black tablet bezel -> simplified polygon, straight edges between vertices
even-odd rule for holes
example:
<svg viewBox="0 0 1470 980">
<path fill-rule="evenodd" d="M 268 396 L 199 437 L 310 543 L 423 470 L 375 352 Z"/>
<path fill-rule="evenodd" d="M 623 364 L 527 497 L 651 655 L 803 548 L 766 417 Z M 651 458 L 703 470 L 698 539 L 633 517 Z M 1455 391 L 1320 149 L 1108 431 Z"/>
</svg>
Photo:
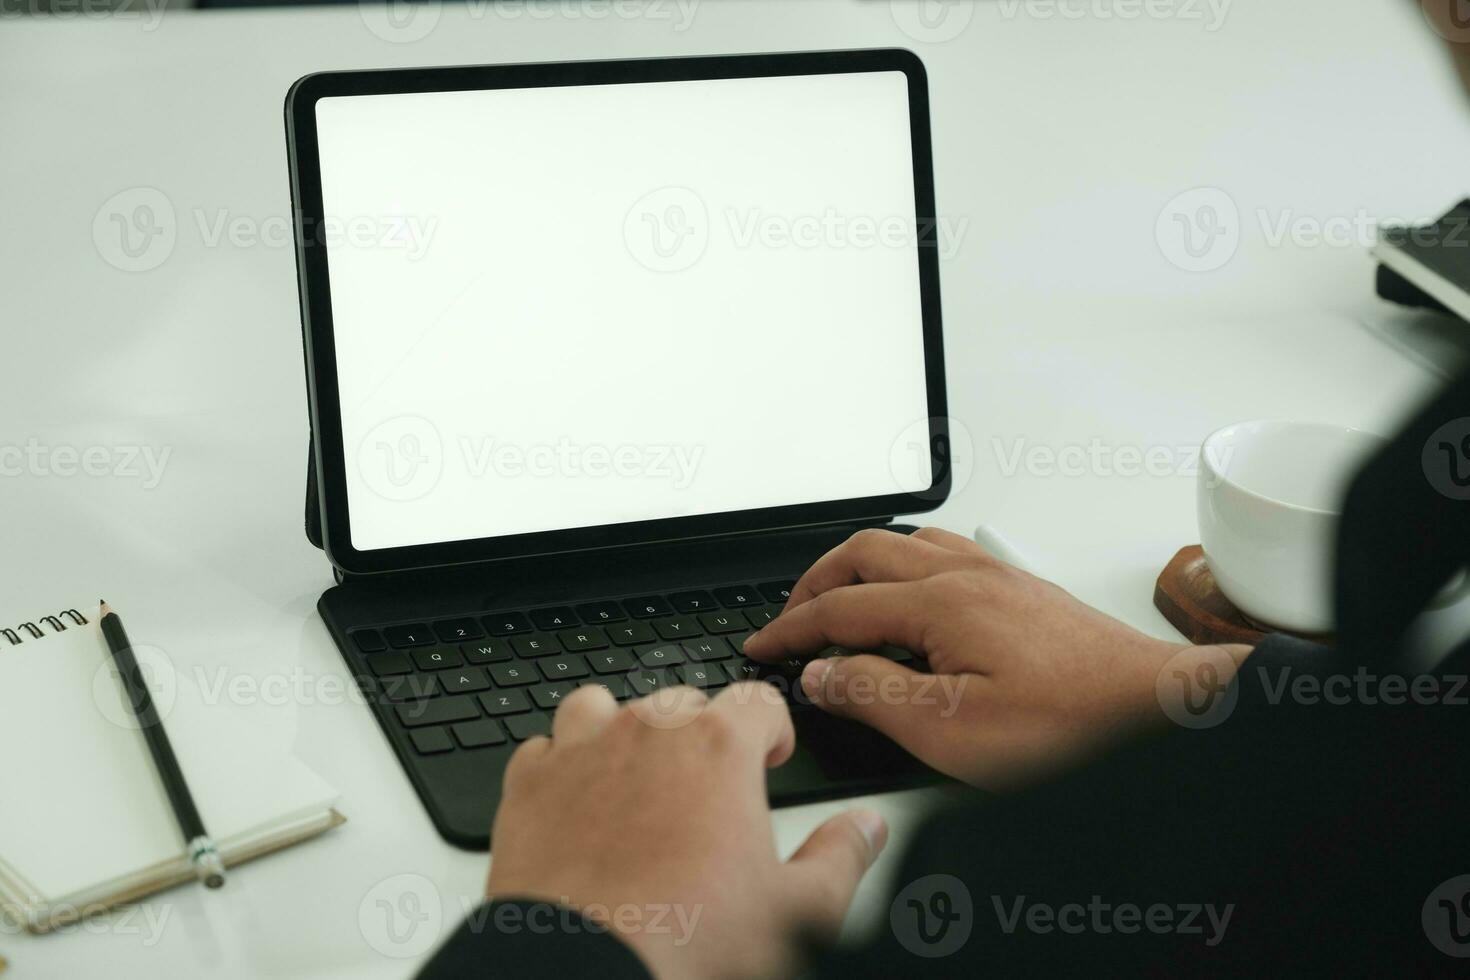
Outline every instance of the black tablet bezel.
<svg viewBox="0 0 1470 980">
<path fill-rule="evenodd" d="M 335 566 L 348 573 L 375 573 L 699 537 L 871 520 L 932 510 L 946 499 L 950 490 L 949 442 L 943 357 L 932 155 L 926 73 L 918 56 L 901 48 L 800 53 L 330 72 L 307 75 L 291 86 L 284 105 L 296 236 L 297 266 L 311 418 L 321 505 L 324 549 Z M 465 540 L 361 551 L 352 546 L 326 247 L 312 244 L 323 217 L 315 111 L 319 99 L 341 96 L 867 72 L 902 71 L 907 77 L 919 246 L 915 249 L 919 270 L 933 484 L 926 491 Z"/>
</svg>

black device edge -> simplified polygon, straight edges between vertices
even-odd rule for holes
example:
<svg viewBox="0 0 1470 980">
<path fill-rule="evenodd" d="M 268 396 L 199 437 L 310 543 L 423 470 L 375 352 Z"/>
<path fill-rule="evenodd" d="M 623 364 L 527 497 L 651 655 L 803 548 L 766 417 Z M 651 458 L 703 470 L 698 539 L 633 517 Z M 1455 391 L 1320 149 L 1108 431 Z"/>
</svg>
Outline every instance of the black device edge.
<svg viewBox="0 0 1470 980">
<path fill-rule="evenodd" d="M 621 590 L 611 582 L 623 579 L 618 556 L 600 552 L 590 566 L 580 561 L 570 568 L 560 555 L 529 558 L 530 567 L 507 568 L 504 578 L 495 577 L 495 564 L 423 569 L 394 575 L 350 576 L 318 597 L 317 611 L 351 676 L 370 703 L 379 680 L 366 670 L 349 637 L 354 627 L 414 619 L 490 613 L 499 608 L 518 608 L 527 589 L 551 604 L 572 596 L 541 592 L 543 581 L 551 578 L 589 596 L 641 590 L 654 593 L 674 584 L 698 589 L 734 579 L 759 579 L 756 567 L 768 560 L 779 562 L 800 555 L 808 561 L 839 536 L 824 528 L 772 532 L 773 546 L 744 537 L 723 539 L 714 555 L 707 540 L 649 545 L 650 560 L 638 564 Z M 800 744 L 807 744 L 801 733 L 825 725 L 829 739 L 837 729 L 854 739 L 879 738 L 914 766 L 906 772 L 887 770 L 868 778 L 827 778 L 802 791 L 767 795 L 772 807 L 779 808 L 867 794 L 949 784 L 951 779 L 919 762 L 876 730 L 823 713 L 815 718 L 794 717 Z M 372 702 L 369 710 L 440 837 L 460 849 L 483 851 L 489 848 L 489 822 L 465 824 L 441 806 L 406 730 L 391 717 L 391 706 Z M 686 575 L 690 553 L 703 555 L 702 567 Z M 354 621 L 361 610 L 371 609 L 376 617 L 372 622 Z M 889 525 L 895 533 L 913 533 L 915 526 Z"/>
<path fill-rule="evenodd" d="M 951 480 L 938 267 L 933 166 L 926 72 L 918 56 L 900 48 L 630 60 L 315 73 L 297 80 L 288 91 L 284 108 L 293 213 L 297 231 L 295 248 L 311 432 L 305 528 L 309 541 L 323 548 L 341 580 L 350 575 L 382 573 L 588 550 L 645 545 L 686 538 L 771 533 L 813 526 L 886 524 L 897 513 L 923 513 L 938 507 L 948 496 Z M 329 95 L 664 81 L 887 70 L 901 70 L 908 79 L 916 206 L 920 235 L 916 254 L 919 270 L 933 485 L 921 492 L 451 542 L 360 552 L 350 546 L 343 479 L 340 417 L 320 411 L 323 394 L 338 403 L 326 252 L 308 250 L 304 221 L 321 214 L 321 198 L 313 112 L 316 100 Z"/>
</svg>

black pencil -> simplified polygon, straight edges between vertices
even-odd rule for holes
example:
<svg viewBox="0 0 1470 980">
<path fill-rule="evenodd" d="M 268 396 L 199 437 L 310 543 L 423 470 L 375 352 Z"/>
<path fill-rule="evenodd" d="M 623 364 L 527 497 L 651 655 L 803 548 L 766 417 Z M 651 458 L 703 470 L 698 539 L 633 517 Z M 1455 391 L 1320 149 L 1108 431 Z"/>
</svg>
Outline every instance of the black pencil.
<svg viewBox="0 0 1470 980">
<path fill-rule="evenodd" d="M 205 828 L 162 723 L 119 617 L 102 600 L 100 611 L 100 626 L 119 672 L 125 696 L 137 719 L 181 830 L 190 862 L 200 880 L 209 888 L 220 888 L 227 880 L 224 864 Z"/>
</svg>

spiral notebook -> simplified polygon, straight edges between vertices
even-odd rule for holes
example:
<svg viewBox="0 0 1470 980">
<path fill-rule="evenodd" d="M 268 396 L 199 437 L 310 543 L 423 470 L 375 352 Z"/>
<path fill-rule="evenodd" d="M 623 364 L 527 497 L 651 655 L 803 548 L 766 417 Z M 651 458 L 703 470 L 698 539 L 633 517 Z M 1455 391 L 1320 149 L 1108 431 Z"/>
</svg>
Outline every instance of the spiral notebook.
<svg viewBox="0 0 1470 980">
<path fill-rule="evenodd" d="M 143 738 L 124 699 L 113 662 L 97 624 L 96 607 L 66 609 L 0 629 L 0 731 L 8 748 L 0 789 L 0 914 L 38 934 L 91 914 L 194 880 L 177 824 Z M 133 617 L 135 650 L 202 816 L 227 865 L 236 865 L 306 840 L 342 823 L 335 790 L 282 747 L 274 747 L 240 711 L 209 702 L 197 682 L 143 642 L 148 623 Z"/>
</svg>

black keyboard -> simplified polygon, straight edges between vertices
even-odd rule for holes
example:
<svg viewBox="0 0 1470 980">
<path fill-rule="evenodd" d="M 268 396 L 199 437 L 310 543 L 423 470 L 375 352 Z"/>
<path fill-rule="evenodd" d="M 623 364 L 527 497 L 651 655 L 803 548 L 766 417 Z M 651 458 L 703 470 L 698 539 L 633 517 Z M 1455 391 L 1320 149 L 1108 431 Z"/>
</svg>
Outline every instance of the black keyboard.
<svg viewBox="0 0 1470 980">
<path fill-rule="evenodd" d="M 431 756 L 502 746 L 550 733 L 552 713 L 564 698 L 580 685 L 601 684 L 619 701 L 648 695 L 664 687 L 686 684 L 713 692 L 739 680 L 763 680 L 781 690 L 794 712 L 811 708 L 797 681 L 804 661 L 793 658 L 775 665 L 758 664 L 742 655 L 744 638 L 779 615 L 794 583 L 788 580 L 582 602 L 532 609 L 492 611 L 433 621 L 391 623 L 349 630 L 349 647 L 360 660 L 359 680 L 387 723 L 403 728 L 418 755 Z M 880 654 L 920 668 L 907 652 L 886 647 Z M 848 652 L 831 646 L 816 656 L 836 656 Z"/>
</svg>

